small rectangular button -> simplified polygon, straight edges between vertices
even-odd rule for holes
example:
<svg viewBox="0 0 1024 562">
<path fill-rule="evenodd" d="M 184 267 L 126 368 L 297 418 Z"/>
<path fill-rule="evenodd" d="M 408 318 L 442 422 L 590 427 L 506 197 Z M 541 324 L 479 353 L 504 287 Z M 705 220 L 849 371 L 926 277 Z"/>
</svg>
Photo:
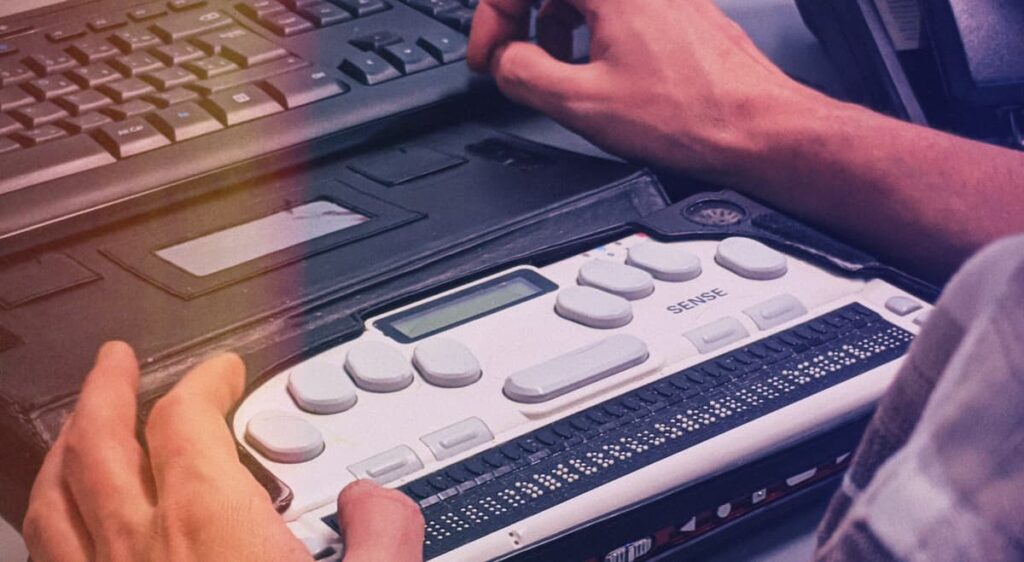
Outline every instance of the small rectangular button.
<svg viewBox="0 0 1024 562">
<path fill-rule="evenodd" d="M 290 36 L 310 30 L 315 28 L 313 23 L 294 13 L 289 11 L 272 13 L 260 18 L 261 24 L 275 33 L 282 36 Z"/>
<path fill-rule="evenodd" d="M 464 59 L 467 53 L 467 42 L 464 37 L 453 33 L 428 33 L 420 38 L 416 43 L 440 62 L 445 64 Z"/>
<path fill-rule="evenodd" d="M 13 138 L 27 147 L 31 147 L 67 136 L 67 132 L 63 129 L 54 125 L 44 125 L 34 129 L 20 131 L 14 134 Z"/>
<path fill-rule="evenodd" d="M 202 81 L 189 85 L 188 88 L 206 96 L 226 90 L 265 79 L 296 69 L 308 66 L 308 63 L 294 56 L 289 56 L 283 59 L 262 65 Z"/>
<path fill-rule="evenodd" d="M 326 98 L 345 93 L 348 89 L 345 85 L 333 79 L 324 70 L 313 68 L 291 72 L 268 79 L 265 84 L 265 89 L 279 103 L 289 109 L 315 102 Z"/>
<path fill-rule="evenodd" d="M 370 478 L 379 484 L 383 485 L 423 468 L 423 464 L 413 450 L 407 446 L 402 445 L 389 450 L 347 467 L 350 472 L 358 479 Z"/>
<path fill-rule="evenodd" d="M 20 87 L 10 87 L 8 88 L 0 89 L 0 111 L 9 111 L 13 109 L 33 104 L 37 101 L 33 96 Z"/>
<path fill-rule="evenodd" d="M 108 150 L 120 159 L 132 156 L 171 144 L 171 141 L 150 124 L 140 117 L 134 117 L 125 121 L 109 124 L 98 129 L 95 135 L 97 140 Z"/>
<path fill-rule="evenodd" d="M 165 108 L 176 104 L 194 100 L 200 98 L 196 92 L 182 88 L 175 88 L 165 92 L 147 95 L 144 99 L 160 108 Z"/>
<path fill-rule="evenodd" d="M 142 100 L 136 99 L 122 104 L 115 105 L 102 109 L 101 113 L 105 114 L 118 121 L 122 121 L 128 118 L 147 114 L 157 109 L 151 104 Z"/>
<path fill-rule="evenodd" d="M 384 47 L 381 51 L 381 55 L 404 74 L 409 74 L 424 70 L 438 65 L 437 61 L 419 46 L 405 43 L 400 43 Z"/>
<path fill-rule="evenodd" d="M 130 78 L 105 84 L 99 88 L 99 91 L 109 96 L 119 103 L 123 103 L 132 99 L 145 95 L 154 91 L 154 87 L 138 78 Z"/>
<path fill-rule="evenodd" d="M 99 279 L 98 275 L 64 254 L 51 254 L 41 254 L 37 257 L 0 266 L 0 304 L 9 309 L 22 305 L 42 297 L 54 294 L 85 283 Z"/>
<path fill-rule="evenodd" d="M 48 30 L 45 37 L 51 42 L 60 42 L 84 35 L 88 32 L 86 30 L 83 26 L 77 25 L 61 25 Z"/>
<path fill-rule="evenodd" d="M 402 37 L 391 31 L 379 31 L 366 35 L 360 36 L 350 40 L 350 44 L 364 51 L 375 51 L 383 47 L 394 44 L 403 42 Z"/>
<path fill-rule="evenodd" d="M 73 57 L 62 51 L 54 49 L 47 49 L 35 53 L 29 56 L 25 61 L 27 65 L 39 74 L 46 75 L 61 71 L 78 66 L 78 64 Z"/>
<path fill-rule="evenodd" d="M 151 116 L 150 120 L 163 134 L 177 142 L 222 129 L 223 125 L 193 102 L 177 105 L 158 111 Z"/>
<path fill-rule="evenodd" d="M 189 43 L 177 43 L 170 45 L 162 46 L 157 48 L 152 51 L 154 55 L 168 66 L 180 65 L 187 62 L 203 58 L 205 55 L 203 51 L 197 47 Z"/>
<path fill-rule="evenodd" d="M 139 27 L 120 29 L 111 36 L 110 41 L 125 53 L 130 53 L 153 46 L 162 44 L 160 39 L 147 29 Z"/>
<path fill-rule="evenodd" d="M 325 2 L 315 2 L 308 5 L 298 8 L 297 11 L 306 18 L 314 22 L 317 26 L 322 27 L 336 24 L 353 19 L 350 13 L 332 4 Z"/>
<path fill-rule="evenodd" d="M 359 17 L 364 17 L 379 12 L 383 11 L 389 8 L 388 4 L 382 0 L 333 0 L 333 2 L 348 11 L 354 16 Z"/>
<path fill-rule="evenodd" d="M 736 319 L 731 317 L 725 317 L 683 334 L 697 348 L 700 353 L 708 353 L 749 336 L 748 330 Z"/>
<path fill-rule="evenodd" d="M 34 128 L 57 121 L 68 116 L 68 112 L 51 102 L 47 101 L 33 105 L 22 107 L 11 112 L 10 115 L 21 122 L 27 128 Z"/>
<path fill-rule="evenodd" d="M 237 4 L 237 9 L 242 13 L 252 19 L 262 19 L 263 17 L 273 13 L 282 12 L 286 10 L 285 6 L 275 0 L 243 0 Z"/>
<path fill-rule="evenodd" d="M 112 122 L 112 119 L 100 113 L 92 112 L 94 113 L 87 113 L 83 115 L 62 120 L 59 124 L 73 134 L 77 134 L 90 131 Z"/>
<path fill-rule="evenodd" d="M 205 10 L 176 15 L 161 20 L 152 26 L 152 30 L 166 42 L 172 42 L 177 41 L 229 25 L 233 23 L 232 19 L 219 10 Z"/>
<path fill-rule="evenodd" d="M 57 100 L 57 103 L 66 109 L 73 115 L 77 116 L 106 106 L 112 103 L 110 99 L 98 92 L 93 90 L 88 90 L 80 92 L 74 93 Z"/>
<path fill-rule="evenodd" d="M 130 19 L 137 22 L 145 21 L 165 15 L 167 11 L 164 5 L 159 3 L 153 3 L 131 9 L 127 14 Z"/>
<path fill-rule="evenodd" d="M 127 24 L 127 20 L 120 16 L 101 16 L 91 20 L 87 23 L 87 27 L 94 32 L 98 32 L 122 26 Z"/>
<path fill-rule="evenodd" d="M 184 11 L 203 6 L 206 4 L 206 0 L 168 0 L 167 4 L 170 9 L 177 12 Z"/>
<path fill-rule="evenodd" d="M 476 417 L 471 417 L 434 432 L 424 435 L 420 439 L 431 451 L 437 460 L 444 460 L 493 439 L 493 434 L 484 422 Z"/>
<path fill-rule="evenodd" d="M 225 58 L 243 67 L 248 67 L 269 62 L 287 56 L 287 51 L 282 47 L 247 30 L 238 27 L 204 35 L 196 39 L 195 43 L 210 54 L 219 54 Z"/>
<path fill-rule="evenodd" d="M 374 52 L 368 52 L 360 55 L 345 59 L 340 68 L 344 72 L 366 85 L 375 85 L 401 76 L 400 72 Z"/>
<path fill-rule="evenodd" d="M 254 85 L 246 85 L 210 96 L 204 103 L 204 107 L 213 115 L 226 126 L 231 126 L 270 115 L 284 110 L 278 103 L 265 92 Z"/>
<path fill-rule="evenodd" d="M 755 322 L 759 329 L 767 330 L 801 316 L 807 313 L 807 309 L 797 298 L 789 294 L 783 294 L 746 309 L 742 311 Z"/>
<path fill-rule="evenodd" d="M 29 68 L 18 62 L 11 61 L 6 63 L 0 64 L 0 87 L 4 87 L 23 82 L 36 77 L 36 76 Z"/>
<path fill-rule="evenodd" d="M 24 89 L 32 94 L 38 99 L 42 101 L 51 99 L 78 91 L 79 87 L 70 80 L 62 76 L 47 77 L 35 79 L 22 86 Z"/>
<path fill-rule="evenodd" d="M 90 37 L 76 41 L 68 48 L 68 52 L 79 61 L 78 62 L 84 65 L 107 59 L 121 54 L 121 52 L 110 43 L 102 39 L 94 37 Z"/>
<path fill-rule="evenodd" d="M 104 63 L 97 63 L 75 69 L 66 74 L 82 88 L 94 88 L 107 83 L 121 79 L 122 75 L 114 70 Z"/>
</svg>

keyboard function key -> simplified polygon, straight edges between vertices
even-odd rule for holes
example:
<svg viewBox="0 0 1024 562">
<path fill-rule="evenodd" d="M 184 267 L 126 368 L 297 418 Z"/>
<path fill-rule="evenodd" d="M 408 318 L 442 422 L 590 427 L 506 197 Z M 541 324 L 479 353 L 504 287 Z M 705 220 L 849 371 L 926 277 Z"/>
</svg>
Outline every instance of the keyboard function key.
<svg viewBox="0 0 1024 562">
<path fill-rule="evenodd" d="M 275 0 L 244 0 L 236 4 L 236 8 L 242 13 L 248 17 L 255 20 L 259 20 L 271 14 L 286 11 L 286 7 Z"/>
<path fill-rule="evenodd" d="M 307 462 L 319 456 L 326 448 L 322 433 L 308 421 L 284 412 L 265 411 L 257 414 L 246 424 L 245 440 L 262 455 L 274 462 L 293 464 Z"/>
<path fill-rule="evenodd" d="M 167 10 L 164 4 L 158 3 L 153 3 L 136 7 L 128 11 L 127 15 L 132 21 L 139 22 L 150 20 L 167 14 Z"/>
<path fill-rule="evenodd" d="M 204 35 L 195 40 L 196 44 L 209 54 L 218 54 L 240 66 L 248 67 L 269 62 L 287 56 L 287 52 L 284 48 L 249 31 L 241 28 L 235 28 Z"/>
<path fill-rule="evenodd" d="M 24 82 L 37 76 L 28 67 L 18 62 L 10 61 L 0 65 L 0 87 L 5 87 Z"/>
<path fill-rule="evenodd" d="M 683 282 L 699 277 L 703 271 L 699 257 L 685 249 L 683 244 L 662 243 L 648 240 L 635 245 L 629 248 L 626 264 L 646 271 L 659 280 L 671 282 Z"/>
<path fill-rule="evenodd" d="M 47 75 L 79 66 L 76 60 L 67 53 L 54 49 L 48 49 L 35 52 L 24 60 L 25 64 L 40 75 Z"/>
<path fill-rule="evenodd" d="M 228 16 L 219 10 L 203 10 L 176 15 L 163 19 L 151 26 L 152 31 L 166 42 L 170 43 L 184 39 L 230 25 L 235 22 Z"/>
<path fill-rule="evenodd" d="M 426 381 L 436 386 L 447 388 L 456 388 L 471 385 L 480 379 L 482 372 L 479 362 L 472 352 L 463 344 L 454 339 L 437 337 L 429 339 L 416 346 L 413 356 L 413 364 Z"/>
<path fill-rule="evenodd" d="M 400 70 L 403 74 L 410 74 L 424 70 L 438 65 L 437 61 L 424 50 L 420 47 L 412 44 L 401 43 L 387 46 L 381 49 L 380 54 L 394 66 Z"/>
<path fill-rule="evenodd" d="M 87 32 L 84 26 L 78 25 L 72 25 L 68 24 L 50 28 L 45 35 L 48 41 L 55 43 L 61 42 L 85 35 Z"/>
<path fill-rule="evenodd" d="M 445 460 L 489 441 L 493 440 L 493 434 L 487 425 L 480 419 L 476 417 L 471 417 L 436 431 L 423 435 L 420 439 L 431 451 L 438 461 Z"/>
<path fill-rule="evenodd" d="M 718 264 L 742 277 L 755 280 L 770 280 L 784 276 L 788 270 L 788 264 L 786 256 L 762 243 L 749 238 L 737 237 L 727 238 L 719 243 L 715 259 Z"/>
<path fill-rule="evenodd" d="M 44 125 L 34 129 L 19 131 L 11 137 L 27 147 L 32 147 L 67 136 L 67 131 L 55 125 Z"/>
<path fill-rule="evenodd" d="M 16 131 L 22 128 L 21 124 L 8 115 L 0 113 L 0 135 L 6 135 Z"/>
<path fill-rule="evenodd" d="M 169 66 L 175 66 L 202 58 L 206 56 L 202 50 L 192 44 L 183 42 L 159 47 L 153 49 L 152 53 L 165 64 Z"/>
<path fill-rule="evenodd" d="M 403 41 L 402 37 L 395 33 L 390 31 L 380 31 L 360 36 L 348 41 L 354 46 L 364 51 L 375 51 L 389 45 L 400 43 Z"/>
<path fill-rule="evenodd" d="M 207 57 L 208 58 L 187 63 L 183 67 L 194 73 L 204 80 L 230 72 L 239 69 L 236 64 L 220 56 Z"/>
<path fill-rule="evenodd" d="M 112 118 L 97 112 L 88 113 L 75 117 L 68 118 L 61 121 L 58 124 L 67 130 L 72 134 L 77 134 L 90 131 L 112 122 Z"/>
<path fill-rule="evenodd" d="M 383 0 L 331 0 L 336 4 L 349 12 L 356 17 L 363 17 L 389 9 L 391 7 Z"/>
<path fill-rule="evenodd" d="M 356 387 L 342 368 L 330 362 L 315 359 L 300 364 L 291 370 L 288 376 L 287 390 L 299 408 L 310 413 L 326 415 L 340 413 L 353 407 L 357 402 Z M 194 104 L 187 104 L 191 107 L 183 109 L 191 113 L 193 109 L 203 111 Z M 219 128 L 220 124 L 207 114 L 205 118 Z M 170 113 L 180 108 L 172 108 L 163 113 Z"/>
<path fill-rule="evenodd" d="M 407 446 L 401 445 L 357 463 L 348 466 L 347 469 L 358 479 L 364 479 L 368 478 L 374 480 L 377 484 L 384 485 L 423 468 L 422 462 L 412 449 Z"/>
<path fill-rule="evenodd" d="M 146 81 L 152 84 L 161 91 L 165 91 L 180 86 L 190 83 L 198 79 L 193 73 L 179 67 L 170 67 L 161 69 L 141 77 Z"/>
<path fill-rule="evenodd" d="M 171 144 L 171 141 L 141 117 L 134 117 L 122 122 L 113 123 L 100 127 L 95 134 L 96 140 L 119 159 L 123 159 Z"/>
<path fill-rule="evenodd" d="M 74 41 L 67 50 L 80 64 L 85 65 L 117 56 L 122 53 L 110 43 L 102 38 L 90 37 Z"/>
<path fill-rule="evenodd" d="M 20 87 L 11 86 L 6 88 L 0 89 L 0 111 L 6 111 L 30 105 L 38 101 L 31 95 Z"/>
<path fill-rule="evenodd" d="M 101 16 L 91 20 L 87 23 L 87 27 L 94 32 L 99 32 L 123 26 L 127 24 L 127 20 L 120 16 Z"/>
<path fill-rule="evenodd" d="M 163 64 L 153 56 L 145 52 L 137 52 L 132 54 L 120 57 L 107 63 L 113 68 L 125 76 L 131 77 L 138 76 L 145 73 L 159 69 L 164 68 Z"/>
<path fill-rule="evenodd" d="M 345 85 L 331 78 L 328 73 L 320 69 L 312 68 L 291 72 L 265 80 L 264 89 L 279 103 L 288 109 L 294 108 L 344 93 L 349 89 Z"/>
<path fill-rule="evenodd" d="M 137 27 L 132 27 L 118 30 L 111 35 L 110 41 L 123 52 L 127 54 L 143 49 L 163 44 L 160 39 L 154 34 L 145 28 Z"/>
<path fill-rule="evenodd" d="M 611 329 L 621 327 L 630 323 L 633 318 L 632 308 L 629 301 L 622 297 L 605 292 L 592 287 L 580 286 L 566 288 L 557 295 L 555 310 L 560 316 L 588 327 L 600 329 Z"/>
<path fill-rule="evenodd" d="M 84 89 L 94 88 L 110 82 L 122 79 L 122 75 L 105 63 L 94 63 L 94 64 L 74 69 L 66 74 L 77 84 Z"/>
<path fill-rule="evenodd" d="M 340 68 L 344 72 L 364 84 L 369 85 L 375 85 L 401 76 L 400 72 L 374 52 L 368 52 L 360 55 L 345 59 Z"/>
<path fill-rule="evenodd" d="M 637 300 L 642 299 L 652 294 L 654 290 L 653 277 L 648 273 L 640 269 L 609 260 L 599 259 L 594 259 L 585 263 L 579 270 L 578 281 L 581 285 L 593 287 L 629 300 Z"/>
<path fill-rule="evenodd" d="M 124 103 L 130 100 L 150 93 L 155 91 L 152 85 L 137 78 L 130 78 L 108 83 L 99 87 L 99 91 L 110 97 L 118 103 Z"/>
<path fill-rule="evenodd" d="M 413 8 L 428 15 L 435 17 L 442 13 L 462 8 L 463 6 L 456 0 L 406 0 L 406 3 Z"/>
<path fill-rule="evenodd" d="M 10 115 L 19 121 L 27 128 L 35 128 L 58 121 L 63 118 L 68 116 L 68 113 L 62 108 L 49 101 L 45 101 L 37 104 L 21 107 L 10 112 Z"/>
<path fill-rule="evenodd" d="M 468 45 L 466 39 L 460 35 L 449 33 L 435 33 L 424 34 L 417 42 L 418 45 L 433 56 L 437 60 L 443 64 L 454 62 L 465 59 L 467 52 Z"/>
<path fill-rule="evenodd" d="M 319 27 L 323 27 L 340 23 L 351 20 L 352 16 L 350 13 L 332 4 L 325 2 L 314 2 L 307 5 L 300 7 L 296 10 L 300 15 L 313 22 Z"/>
<path fill-rule="evenodd" d="M 261 17 L 259 21 L 262 25 L 276 34 L 282 36 L 291 36 L 314 29 L 313 23 L 297 14 L 289 11 L 283 12 L 275 12 Z"/>
<path fill-rule="evenodd" d="M 106 114 L 116 121 L 123 121 L 129 118 L 148 114 L 156 110 L 155 106 L 142 100 L 137 99 L 121 104 L 115 105 L 102 109 L 101 113 Z"/>
<path fill-rule="evenodd" d="M 618 334 L 606 338 L 594 344 L 577 349 L 511 375 L 506 379 L 503 389 L 506 396 L 514 401 L 524 403 L 536 403 L 548 401 L 646 362 L 649 356 L 647 345 L 641 340 L 631 335 Z"/>
<path fill-rule="evenodd" d="M 56 103 L 64 108 L 75 117 L 101 108 L 109 105 L 113 103 L 111 99 L 99 92 L 94 90 L 86 90 L 67 95 L 57 100 Z"/>
<path fill-rule="evenodd" d="M 354 381 L 360 388 L 373 392 L 392 392 L 404 389 L 413 382 L 413 373 L 410 363 L 397 348 L 382 342 L 365 341 L 355 343 L 347 353 L 344 365 L 346 371 L 352 376 Z"/>
</svg>

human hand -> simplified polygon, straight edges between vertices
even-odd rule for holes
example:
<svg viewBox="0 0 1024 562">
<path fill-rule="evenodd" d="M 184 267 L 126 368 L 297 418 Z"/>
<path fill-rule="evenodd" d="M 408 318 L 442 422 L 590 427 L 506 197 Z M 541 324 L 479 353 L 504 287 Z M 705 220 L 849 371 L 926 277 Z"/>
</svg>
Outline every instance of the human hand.
<svg viewBox="0 0 1024 562">
<path fill-rule="evenodd" d="M 199 365 L 154 406 L 145 429 L 148 452 L 143 449 L 135 434 L 139 377 L 138 365 L 131 348 L 121 342 L 104 345 L 85 383 L 76 408 L 44 462 L 33 487 L 23 532 L 34 562 L 131 561 L 211 561 L 238 560 L 275 562 L 311 559 L 303 544 L 290 533 L 265 491 L 240 463 L 224 416 L 243 393 L 245 367 L 236 355 L 223 355 Z M 374 560 L 416 560 L 422 558 L 423 520 L 417 507 L 401 493 L 364 482 L 352 484 L 339 497 L 339 512 L 346 532 L 347 562 Z"/>
<path fill-rule="evenodd" d="M 824 99 L 790 79 L 763 55 L 739 26 L 722 13 L 711 0 L 546 0 L 537 21 L 539 46 L 521 41 L 526 35 L 532 0 L 482 0 L 475 16 L 468 57 L 469 65 L 479 72 L 490 71 L 506 96 L 546 113 L 612 153 L 712 179 L 728 180 L 745 159 L 764 153 L 773 133 L 792 111 L 806 111 L 807 104 Z M 563 61 L 571 54 L 571 30 L 585 20 L 591 30 L 590 63 L 574 65 Z"/>
</svg>

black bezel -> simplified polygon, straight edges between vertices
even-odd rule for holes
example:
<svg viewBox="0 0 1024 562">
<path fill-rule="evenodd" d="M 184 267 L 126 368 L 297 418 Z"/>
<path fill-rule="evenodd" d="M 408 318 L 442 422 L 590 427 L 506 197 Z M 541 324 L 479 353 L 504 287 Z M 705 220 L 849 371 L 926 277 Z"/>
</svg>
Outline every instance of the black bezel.
<svg viewBox="0 0 1024 562">
<path fill-rule="evenodd" d="M 413 343 L 512 307 L 554 291 L 558 289 L 558 285 L 535 271 L 526 269 L 520 269 L 488 281 L 471 286 L 452 294 L 444 296 L 406 310 L 399 312 L 376 321 L 373 325 L 387 336 L 399 343 L 404 344 Z M 394 326 L 395 322 L 447 304 L 476 292 L 485 290 L 517 278 L 523 279 L 541 289 L 537 293 L 517 299 L 502 306 L 488 310 L 423 334 L 417 337 L 410 338 Z"/>
</svg>

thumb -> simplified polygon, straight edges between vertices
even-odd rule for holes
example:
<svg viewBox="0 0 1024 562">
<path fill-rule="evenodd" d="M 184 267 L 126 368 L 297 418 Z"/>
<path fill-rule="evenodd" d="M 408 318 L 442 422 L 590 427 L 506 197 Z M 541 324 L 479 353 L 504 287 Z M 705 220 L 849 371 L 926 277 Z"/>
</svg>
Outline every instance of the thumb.
<svg viewBox="0 0 1024 562">
<path fill-rule="evenodd" d="M 503 93 L 510 98 L 557 118 L 567 116 L 569 102 L 589 92 L 590 74 L 590 65 L 575 65 L 563 62 L 552 56 L 541 47 L 531 43 L 516 41 L 508 43 L 500 48 L 492 59 L 491 72 Z"/>
<path fill-rule="evenodd" d="M 369 480 L 359 480 L 347 486 L 340 494 L 338 500 L 338 518 L 344 534 L 345 562 L 409 562 L 422 560 L 425 531 L 425 523 L 420 509 L 410 498 L 395 490 L 384 488 Z"/>
</svg>

